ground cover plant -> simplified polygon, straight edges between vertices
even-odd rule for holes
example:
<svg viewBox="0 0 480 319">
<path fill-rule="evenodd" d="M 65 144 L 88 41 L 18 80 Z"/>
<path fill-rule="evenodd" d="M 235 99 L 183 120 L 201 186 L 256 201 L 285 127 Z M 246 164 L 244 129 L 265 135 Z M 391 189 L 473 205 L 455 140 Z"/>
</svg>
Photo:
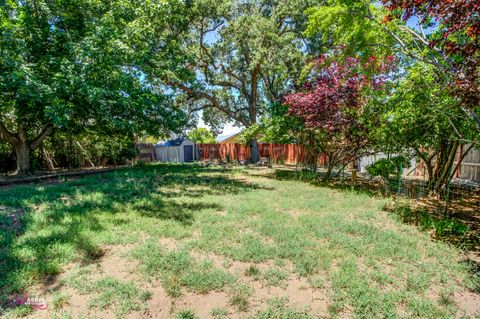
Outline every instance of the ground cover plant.
<svg viewBox="0 0 480 319">
<path fill-rule="evenodd" d="M 33 184 L 0 189 L 0 277 L 2 316 L 40 318 L 324 318 L 474 318 L 479 315 L 478 281 L 458 248 L 431 238 L 430 234 L 413 225 L 403 223 L 401 218 L 382 209 L 392 200 L 346 189 L 336 189 L 314 185 L 297 180 L 279 179 L 272 168 L 229 168 L 217 166 L 157 164 L 121 169 L 113 172 L 47 184 Z M 9 302 L 14 295 L 26 295 L 45 298 L 49 309 L 34 310 L 26 306 L 14 306 Z"/>
</svg>

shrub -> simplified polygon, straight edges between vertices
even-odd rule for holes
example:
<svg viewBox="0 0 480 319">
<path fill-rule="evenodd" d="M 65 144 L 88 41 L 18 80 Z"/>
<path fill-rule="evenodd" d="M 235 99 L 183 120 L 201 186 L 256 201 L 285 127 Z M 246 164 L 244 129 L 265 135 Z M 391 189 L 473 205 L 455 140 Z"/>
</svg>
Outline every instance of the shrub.
<svg viewBox="0 0 480 319">
<path fill-rule="evenodd" d="M 380 177 L 387 183 L 391 176 L 397 179 L 401 176 L 402 172 L 402 167 L 408 165 L 408 159 L 403 156 L 398 156 L 390 158 L 384 158 L 379 160 L 374 163 L 367 166 L 366 169 L 369 175 L 373 177 Z"/>
</svg>

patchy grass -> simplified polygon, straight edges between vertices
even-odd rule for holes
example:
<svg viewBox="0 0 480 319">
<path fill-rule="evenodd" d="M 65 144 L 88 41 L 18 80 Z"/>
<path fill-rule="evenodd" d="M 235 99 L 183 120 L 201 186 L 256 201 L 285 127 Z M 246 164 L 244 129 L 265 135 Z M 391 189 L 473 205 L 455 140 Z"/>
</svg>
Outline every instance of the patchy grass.
<svg viewBox="0 0 480 319">
<path fill-rule="evenodd" d="M 235 309 L 240 312 L 244 312 L 248 310 L 250 304 L 249 299 L 253 292 L 252 288 L 248 285 L 244 283 L 238 283 L 230 287 L 230 297 L 229 301 L 231 306 Z"/>
<path fill-rule="evenodd" d="M 6 307 L 11 294 L 27 292 L 48 297 L 52 318 L 78 317 L 65 311 L 82 300 L 74 295 L 89 296 L 83 317 L 97 317 L 106 310 L 120 318 L 148 311 L 157 304 L 168 305 L 171 317 L 227 317 L 237 312 L 242 316 L 258 318 L 315 318 L 319 317 L 394 318 L 398 317 L 447 318 L 476 315 L 465 304 L 465 298 L 478 304 L 478 278 L 473 276 L 468 265 L 461 262 L 461 251 L 451 245 L 431 240 L 429 233 L 381 209 L 390 201 L 364 192 L 346 189 L 333 189 L 294 180 L 282 179 L 271 170 L 158 164 L 120 170 L 51 185 L 33 184 L 0 190 L 0 304 Z M 431 226 L 437 231 L 450 234 L 464 231 L 459 225 L 448 223 Z M 7 308 L 7 316 L 32 315 L 29 307 Z M 59 281 L 59 291 L 54 293 L 43 292 L 45 282 Z M 296 296 L 304 290 L 306 295 L 325 293 L 324 305 L 317 299 Z M 213 307 L 202 314 L 202 300 L 210 300 Z M 112 257 L 120 247 L 126 254 Z M 293 287 L 301 281 L 307 287 Z"/>
<path fill-rule="evenodd" d="M 90 296 L 89 308 L 97 308 L 101 310 L 105 309 L 112 308 L 117 318 L 123 318 L 133 311 L 141 310 L 145 308 L 145 302 L 152 296 L 149 292 L 138 289 L 134 282 L 124 282 L 114 278 L 106 277 L 96 279 L 94 275 L 95 271 L 92 267 L 83 267 L 72 271 L 65 281 L 65 284 L 75 289 L 80 294 Z M 58 297 L 53 300 L 54 306 L 58 306 Z M 59 296 L 62 303 L 66 302 L 65 296 Z"/>
<path fill-rule="evenodd" d="M 213 318 L 218 319 L 228 318 L 229 313 L 227 309 L 223 308 L 213 308 L 210 313 L 210 314 Z"/>
<path fill-rule="evenodd" d="M 160 279 L 167 292 L 173 297 L 180 297 L 182 286 L 202 294 L 206 293 L 212 290 L 217 290 L 234 281 L 234 277 L 226 271 L 215 268 L 212 261 L 208 260 L 195 261 L 186 250 L 177 251 L 163 251 L 161 247 L 151 242 L 139 246 L 132 253 L 133 257 L 139 259 L 141 268 L 147 275 Z"/>
<path fill-rule="evenodd" d="M 260 312 L 257 316 L 257 318 L 262 319 L 274 319 L 278 318 L 287 319 L 313 319 L 314 317 L 310 314 L 308 310 L 300 310 L 292 308 L 288 306 L 288 300 L 284 299 L 275 298 L 268 302 L 268 308 L 264 311 Z"/>
</svg>

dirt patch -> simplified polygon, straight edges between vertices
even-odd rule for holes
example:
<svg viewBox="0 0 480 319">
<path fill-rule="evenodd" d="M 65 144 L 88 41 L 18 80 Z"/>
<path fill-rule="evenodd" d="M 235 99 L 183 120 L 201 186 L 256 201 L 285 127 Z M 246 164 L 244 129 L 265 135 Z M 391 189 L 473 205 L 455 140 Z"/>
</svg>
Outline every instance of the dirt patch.
<svg viewBox="0 0 480 319">
<path fill-rule="evenodd" d="M 455 292 L 453 296 L 454 301 L 460 309 L 457 315 L 458 318 L 470 317 L 474 317 L 480 315 L 480 295 L 467 291 L 460 292 Z"/>
<path fill-rule="evenodd" d="M 252 304 L 259 309 L 264 308 L 269 300 L 273 298 L 285 298 L 289 300 L 289 304 L 293 307 L 301 309 L 308 308 L 315 316 L 322 317 L 328 314 L 328 307 L 330 300 L 327 288 L 323 289 L 312 289 L 306 278 L 299 278 L 291 275 L 285 288 L 268 286 L 258 281 L 254 282 L 253 285 L 255 292 Z"/>
<path fill-rule="evenodd" d="M 130 316 L 132 318 L 146 318 L 167 319 L 171 318 L 175 308 L 174 301 L 167 293 L 159 283 L 151 283 L 150 289 L 147 291 L 151 292 L 151 298 L 148 302 L 146 310 L 142 312 L 136 313 Z"/>
</svg>

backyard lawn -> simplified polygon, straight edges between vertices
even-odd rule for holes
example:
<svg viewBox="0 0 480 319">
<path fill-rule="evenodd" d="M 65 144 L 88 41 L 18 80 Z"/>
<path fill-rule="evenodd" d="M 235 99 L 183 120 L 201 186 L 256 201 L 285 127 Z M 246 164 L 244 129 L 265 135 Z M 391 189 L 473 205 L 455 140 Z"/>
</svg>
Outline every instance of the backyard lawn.
<svg viewBox="0 0 480 319">
<path fill-rule="evenodd" d="M 480 301 L 477 282 L 458 249 L 444 243 L 431 240 L 429 234 L 402 222 L 392 214 L 382 210 L 389 200 L 351 191 L 330 189 L 296 181 L 276 179 L 272 168 L 233 168 L 159 164 L 132 168 L 55 183 L 19 186 L 0 189 L 0 301 L 6 317 L 55 318 L 406 318 L 478 318 Z M 27 306 L 15 306 L 10 302 L 15 295 L 45 298 L 48 309 L 34 310 Z"/>
</svg>

